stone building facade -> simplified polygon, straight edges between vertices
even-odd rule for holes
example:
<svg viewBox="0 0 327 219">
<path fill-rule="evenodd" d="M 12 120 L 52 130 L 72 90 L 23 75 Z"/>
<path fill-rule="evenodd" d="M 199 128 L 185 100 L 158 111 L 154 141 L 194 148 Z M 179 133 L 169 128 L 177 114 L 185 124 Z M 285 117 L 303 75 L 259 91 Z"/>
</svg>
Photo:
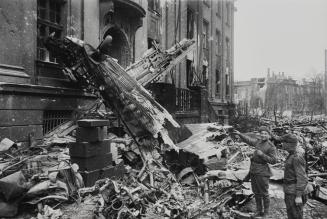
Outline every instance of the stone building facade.
<svg viewBox="0 0 327 219">
<path fill-rule="evenodd" d="M 164 83 L 174 84 L 184 96 L 191 96 L 200 88 L 206 90 L 206 96 L 202 109 L 206 108 L 207 113 L 203 113 L 200 119 L 194 119 L 190 122 L 200 122 L 215 121 L 221 117 L 223 118 L 228 116 L 230 108 L 233 104 L 233 86 L 234 76 L 233 71 L 234 61 L 233 57 L 234 45 L 234 1 L 228 0 L 190 0 L 186 1 L 182 0 L 148 0 L 147 25 L 147 29 L 148 47 L 151 42 L 155 41 L 161 44 L 163 48 L 167 49 L 184 38 L 195 39 L 197 45 L 195 51 L 191 52 L 184 61 L 179 64 L 170 75 L 166 76 Z M 176 113 L 178 118 L 189 117 L 189 113 L 185 113 L 185 110 L 181 110 Z M 177 102 L 180 97 L 177 95 Z"/>
<path fill-rule="evenodd" d="M 194 38 L 197 44 L 196 50 L 191 53 L 166 76 L 162 83 L 167 92 L 167 99 L 172 99 L 177 107 L 174 114 L 178 120 L 185 123 L 215 121 L 212 117 L 218 114 L 223 117 L 228 114 L 228 107 L 233 101 L 233 33 L 234 1 L 186 0 L 1 0 L 0 5 L 0 74 L 0 139 L 7 137 L 14 141 L 28 145 L 31 139 L 41 140 L 43 135 L 59 124 L 72 118 L 74 112 L 88 108 L 96 98 L 91 94 L 86 93 L 68 80 L 61 71 L 61 67 L 57 60 L 48 53 L 43 44 L 43 39 L 53 32 L 57 38 L 67 35 L 79 38 L 95 47 L 109 34 L 113 37 L 112 47 L 108 49 L 108 53 L 118 61 L 124 68 L 139 59 L 148 48 L 155 42 L 159 43 L 163 49 L 169 48 L 174 44 L 184 38 Z M 167 84 L 174 88 L 175 92 L 169 92 Z M 168 98 L 171 94 L 175 98 Z"/>
<path fill-rule="evenodd" d="M 135 36 L 137 29 L 142 26 L 142 20 L 146 12 L 138 1 L 124 0 L 1 0 L 0 4 L 0 37 L 1 41 L 0 50 L 0 139 L 9 138 L 16 142 L 21 142 L 27 146 L 32 139 L 39 140 L 46 133 L 62 122 L 71 119 L 75 111 L 86 109 L 96 99 L 93 95 L 84 92 L 66 78 L 62 72 L 56 59 L 52 57 L 45 48 L 42 41 L 47 36 L 53 32 L 57 38 L 67 35 L 79 38 L 96 47 L 107 34 L 113 35 L 115 39 L 113 48 L 110 48 L 111 55 L 123 66 L 127 66 L 136 59 L 136 51 L 141 49 L 137 47 Z"/>
</svg>

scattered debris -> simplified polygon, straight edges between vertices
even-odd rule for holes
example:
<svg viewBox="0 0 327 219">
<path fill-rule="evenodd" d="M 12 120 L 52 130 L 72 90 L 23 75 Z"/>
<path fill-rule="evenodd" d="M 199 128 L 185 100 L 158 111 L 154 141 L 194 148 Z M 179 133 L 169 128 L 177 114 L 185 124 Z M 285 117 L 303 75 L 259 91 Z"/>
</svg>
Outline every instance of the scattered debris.
<svg viewBox="0 0 327 219">
<path fill-rule="evenodd" d="M 13 216 L 19 213 L 22 206 L 31 205 L 35 211 L 30 211 L 30 215 L 39 218 L 61 218 L 75 214 L 86 214 L 90 217 L 107 218 L 196 218 L 204 217 L 219 218 L 251 218 L 252 210 L 247 208 L 251 202 L 253 195 L 247 177 L 250 159 L 253 148 L 241 142 L 231 134 L 232 127 L 213 124 L 185 125 L 192 133 L 191 137 L 177 144 L 180 150 L 166 150 L 162 151 L 160 147 L 152 144 L 154 140 L 147 138 L 138 138 L 139 142 L 143 147 L 139 147 L 128 133 L 120 137 L 109 131 L 107 137 L 110 141 L 111 152 L 115 151 L 114 163 L 124 165 L 125 172 L 115 179 L 104 177 L 88 187 L 83 187 L 83 182 L 78 165 L 70 163 L 69 148 L 70 143 L 54 143 L 49 146 L 38 146 L 21 151 L 13 158 L 2 153 L 0 187 L 2 200 L 0 204 L 1 216 Z M 287 129 L 283 126 L 283 131 L 278 127 L 273 128 L 274 132 L 281 134 L 288 132 L 294 132 L 301 140 L 301 144 L 308 154 L 308 174 L 310 178 L 311 196 L 322 204 L 327 202 L 327 174 L 323 170 L 326 147 L 327 132 L 322 128 L 317 133 L 298 125 Z M 279 148 L 278 153 L 279 163 L 271 166 L 272 172 L 271 198 L 283 200 L 282 186 L 283 172 L 283 162 L 287 156 L 286 152 Z M 312 146 L 305 147 L 305 142 Z M 215 159 L 210 158 L 213 154 Z"/>
<path fill-rule="evenodd" d="M 16 147 L 17 150 L 17 145 L 15 144 L 16 143 L 7 138 L 4 138 L 0 143 L 0 152 L 2 152 L 10 150 L 12 147 Z"/>
<path fill-rule="evenodd" d="M 233 127 L 214 124 L 190 124 L 177 131 L 179 125 L 167 111 L 155 101 L 143 86 L 163 76 L 193 48 L 194 42 L 190 40 L 184 40 L 165 52 L 156 47 L 148 52 L 143 59 L 124 70 L 111 58 L 77 39 L 67 37 L 62 40 L 55 39 L 50 37 L 45 45 L 56 56 L 62 59 L 66 73 L 83 87 L 94 91 L 99 97 L 99 103 L 104 103 L 124 125 L 123 130 L 111 126 L 110 120 L 81 120 L 86 114 L 77 116 L 78 121 L 70 121 L 58 127 L 45 137 L 41 144 L 32 143 L 29 148 L 21 148 L 9 139 L 3 139 L 0 144 L 0 217 L 13 217 L 22 212 L 29 212 L 29 217 L 41 218 L 149 218 L 252 218 L 252 211 L 247 208 L 253 196 L 249 182 L 248 172 L 254 148 L 240 141 L 237 137 L 232 135 Z M 322 204 L 327 202 L 327 133 L 325 123 L 305 120 L 277 122 L 267 119 L 263 121 L 256 121 L 252 124 L 269 124 L 276 135 L 292 132 L 297 135 L 306 156 L 311 188 L 311 197 Z M 272 198 L 282 199 L 281 185 L 283 178 L 283 164 L 287 156 L 287 152 L 278 149 L 278 163 L 272 166 Z M 107 113 L 100 113 L 97 106 L 96 113 L 103 118 Z M 248 133 L 255 138 L 257 133 Z"/>
</svg>

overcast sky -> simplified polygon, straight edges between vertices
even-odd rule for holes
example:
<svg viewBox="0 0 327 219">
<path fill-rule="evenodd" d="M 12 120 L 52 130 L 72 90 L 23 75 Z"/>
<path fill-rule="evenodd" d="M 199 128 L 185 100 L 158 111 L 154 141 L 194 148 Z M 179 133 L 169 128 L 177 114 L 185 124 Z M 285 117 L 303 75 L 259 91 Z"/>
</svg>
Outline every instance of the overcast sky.
<svg viewBox="0 0 327 219">
<path fill-rule="evenodd" d="M 261 77 L 266 76 L 268 67 L 273 71 L 277 72 L 282 72 L 296 79 L 308 77 L 313 74 L 324 72 L 324 50 L 327 49 L 327 0 L 237 0 L 235 4 L 237 11 L 235 12 L 234 61 L 234 65 L 235 81 L 248 80 L 253 77 Z"/>
</svg>

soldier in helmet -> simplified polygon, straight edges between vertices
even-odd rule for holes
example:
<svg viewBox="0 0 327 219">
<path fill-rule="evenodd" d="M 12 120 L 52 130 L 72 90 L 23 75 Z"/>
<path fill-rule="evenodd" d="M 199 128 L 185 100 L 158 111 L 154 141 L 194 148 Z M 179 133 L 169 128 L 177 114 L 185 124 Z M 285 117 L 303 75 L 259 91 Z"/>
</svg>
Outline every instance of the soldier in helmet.
<svg viewBox="0 0 327 219">
<path fill-rule="evenodd" d="M 268 191 L 269 187 L 269 179 L 272 174 L 268 164 L 273 164 L 277 162 L 276 153 L 276 148 L 274 144 L 270 140 L 270 130 L 265 126 L 261 126 L 258 131 L 259 131 L 259 139 L 250 137 L 237 131 L 233 132 L 236 134 L 246 143 L 255 147 L 255 151 L 251 160 L 251 164 L 249 174 L 250 176 L 252 189 L 255 196 L 257 210 L 255 218 L 258 218 L 269 215 L 269 208 L 270 200 Z"/>
<path fill-rule="evenodd" d="M 303 219 L 303 207 L 307 200 L 307 193 L 306 189 L 308 182 L 308 178 L 306 172 L 306 163 L 303 152 L 298 146 L 298 141 L 297 137 L 293 134 L 287 134 L 280 137 L 274 137 L 282 142 L 282 148 L 288 152 L 289 154 L 285 162 L 284 179 L 284 185 L 285 201 L 288 219 Z"/>
</svg>

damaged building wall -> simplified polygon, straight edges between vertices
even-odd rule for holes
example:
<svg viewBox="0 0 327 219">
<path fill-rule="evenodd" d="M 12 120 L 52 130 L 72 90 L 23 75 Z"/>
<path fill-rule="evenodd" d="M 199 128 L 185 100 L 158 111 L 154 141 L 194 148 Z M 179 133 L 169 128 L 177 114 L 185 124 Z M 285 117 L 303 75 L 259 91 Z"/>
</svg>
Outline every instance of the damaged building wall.
<svg viewBox="0 0 327 219">
<path fill-rule="evenodd" d="M 209 71 L 211 72 L 209 84 L 209 100 L 214 110 L 215 110 L 219 117 L 227 119 L 231 109 L 230 106 L 234 101 L 233 96 L 234 73 L 233 69 L 234 63 L 233 53 L 234 49 L 234 1 L 219 1 L 211 5 L 214 9 L 211 15 L 212 20 L 214 21 L 211 30 L 210 48 L 215 48 L 209 51 L 209 55 L 211 59 L 211 63 L 209 60 Z"/>
<path fill-rule="evenodd" d="M 142 46 L 141 50 L 137 51 L 139 55 L 143 49 L 151 47 L 153 42 L 158 43 L 164 49 L 168 49 L 178 42 L 187 37 L 187 18 L 186 14 L 189 1 L 166 1 L 151 0 L 142 2 L 146 2 L 143 7 L 147 9 L 146 17 L 143 20 L 143 25 L 137 32 L 138 39 L 143 38 L 147 39 L 146 41 L 142 40 L 137 41 L 139 47 Z M 190 90 L 187 83 L 187 73 L 186 59 L 184 59 L 171 70 L 162 80 L 154 81 L 151 86 L 152 92 L 164 94 L 164 98 L 157 99 L 160 103 L 171 112 L 180 123 L 196 123 L 201 122 L 199 107 L 193 107 L 191 101 L 194 92 L 196 96 L 200 92 Z"/>
<path fill-rule="evenodd" d="M 206 105 L 210 104 L 213 111 L 216 115 L 224 117 L 228 116 L 229 103 L 233 103 L 233 27 L 234 5 L 233 1 L 194 1 L 196 0 L 184 1 L 177 0 L 171 1 L 165 1 L 151 0 L 149 4 L 147 14 L 148 44 L 154 41 L 159 42 L 165 49 L 169 48 L 175 43 L 184 38 L 194 38 L 198 47 L 192 52 L 161 82 L 165 83 L 174 84 L 177 90 L 176 94 L 177 108 L 180 97 L 178 92 L 184 94 L 187 100 L 192 102 L 193 93 L 197 93 L 199 87 L 207 91 L 207 96 L 201 96 Z M 181 122 L 186 123 L 190 121 L 197 122 L 216 121 L 217 118 L 209 118 L 207 109 L 201 108 L 197 111 L 185 107 L 180 110 L 177 109 L 176 118 Z"/>
<path fill-rule="evenodd" d="M 27 114 L 36 109 L 41 114 L 42 122 L 32 120 L 30 124 L 41 126 L 44 122 L 43 114 L 50 113 L 56 114 L 61 112 L 66 113 L 72 109 L 85 106 L 82 100 L 93 98 L 84 93 L 63 74 L 57 61 L 47 52 L 41 43 L 44 37 L 54 32 L 57 38 L 69 35 L 82 39 L 96 47 L 107 34 L 113 35 L 116 41 L 109 52 L 124 68 L 139 59 L 148 48 L 152 40 L 158 41 L 166 50 L 185 37 L 196 39 L 197 49 L 171 71 L 163 82 L 175 85 L 175 103 L 171 103 L 178 109 L 174 114 L 177 120 L 183 123 L 194 123 L 212 121 L 217 120 L 208 118 L 208 97 L 216 114 L 224 116 L 228 114 L 226 109 L 227 103 L 225 89 L 227 85 L 225 75 L 217 70 L 225 69 L 224 64 L 227 56 L 232 61 L 232 53 L 223 50 L 226 37 L 230 39 L 231 51 L 233 43 L 232 37 L 233 23 L 229 23 L 229 28 L 225 21 L 224 14 L 227 9 L 227 3 L 233 9 L 233 1 L 186 1 L 178 0 L 170 1 L 148 0 L 103 0 L 81 1 L 77 0 L 57 1 L 13 1 L 5 0 L 1 3 L 1 15 L 0 26 L 4 33 L 0 36 L 3 42 L 0 55 L 0 66 L 1 82 L 10 82 L 15 84 L 8 86 L 2 85 L 1 98 L 7 103 L 13 95 L 15 101 L 19 102 L 37 97 L 41 100 L 52 104 L 44 104 L 39 108 L 35 109 L 32 104 L 26 103 L 24 110 L 18 109 Z M 208 22 L 209 26 L 205 35 L 207 40 L 202 40 L 203 36 L 203 21 Z M 205 41 L 209 50 L 208 57 L 204 58 L 203 46 Z M 15 110 L 12 105 L 1 106 L 1 110 Z M 195 14 L 191 20 L 188 15 L 189 10 Z M 72 105 L 61 104 L 61 101 L 68 101 Z M 3 125 L 0 121 L 0 127 L 10 127 L 10 124 Z M 19 89 L 19 95 L 11 91 Z M 16 84 L 25 84 L 20 87 Z M 232 20 L 233 14 L 229 14 Z M 232 84 L 232 76 L 229 83 Z M 229 90 L 233 89 L 229 85 Z"/>
<path fill-rule="evenodd" d="M 100 11 L 100 4 L 108 2 L 114 2 L 117 8 L 114 25 L 118 26 L 127 36 L 130 55 L 125 65 L 129 64 L 134 60 L 135 42 L 134 36 L 137 27 L 141 25 L 140 21 L 144 15 L 144 10 L 136 1 L 83 1 L 75 0 L 59 1 L 42 0 L 44 1 L 30 0 L 17 1 L 5 0 L 0 2 L 0 26 L 1 34 L 0 38 L 2 42 L 0 46 L 0 99 L 1 103 L 0 110 L 0 139 L 7 138 L 25 145 L 29 143 L 30 136 L 37 140 L 42 138 L 44 133 L 64 121 L 72 118 L 74 111 L 84 109 L 97 98 L 81 90 L 64 75 L 57 60 L 49 54 L 43 45 L 42 40 L 51 33 L 55 33 L 56 38 L 68 35 L 83 39 L 95 47 L 99 44 L 105 28 L 102 24 L 106 11 Z M 129 13 L 130 17 L 125 17 L 121 15 Z M 122 24 L 131 23 L 127 27 Z"/>
<path fill-rule="evenodd" d="M 0 113 L 0 139 L 7 138 L 18 143 L 22 143 L 22 146 L 27 146 L 33 143 L 33 141 L 38 141 L 42 139 L 46 131 L 49 131 L 61 122 L 69 120 L 78 109 L 82 109 L 93 101 L 94 97 L 90 95 L 80 95 L 65 89 L 65 94 L 59 93 L 57 88 L 45 88 L 41 86 L 22 85 L 8 84 L 10 85 L 1 84 L 2 88 L 0 102 L 1 106 Z"/>
<path fill-rule="evenodd" d="M 1 103 L 0 110 L 0 139 L 9 138 L 16 142 L 20 142 L 24 145 L 29 145 L 31 140 L 39 140 L 43 137 L 45 120 L 44 119 L 45 114 L 52 116 L 52 119 L 59 123 L 64 112 L 67 116 L 94 98 L 89 95 L 85 95 L 82 91 L 78 90 L 68 89 L 71 85 L 59 69 L 58 64 L 45 59 L 41 60 L 38 38 L 46 31 L 52 30 L 40 27 L 42 23 L 38 9 L 37 1 L 9 1 L 5 0 L 0 2 L 1 17 L 0 22 L 1 36 L 0 70 L 1 80 L 0 99 Z M 73 0 L 65 2 L 61 5 L 60 14 L 63 23 L 57 27 L 61 26 L 64 34 L 69 33 L 77 36 L 81 36 L 79 25 L 80 14 L 81 9 L 76 7 L 79 3 Z M 47 5 L 43 12 L 49 13 L 49 5 Z"/>
</svg>

